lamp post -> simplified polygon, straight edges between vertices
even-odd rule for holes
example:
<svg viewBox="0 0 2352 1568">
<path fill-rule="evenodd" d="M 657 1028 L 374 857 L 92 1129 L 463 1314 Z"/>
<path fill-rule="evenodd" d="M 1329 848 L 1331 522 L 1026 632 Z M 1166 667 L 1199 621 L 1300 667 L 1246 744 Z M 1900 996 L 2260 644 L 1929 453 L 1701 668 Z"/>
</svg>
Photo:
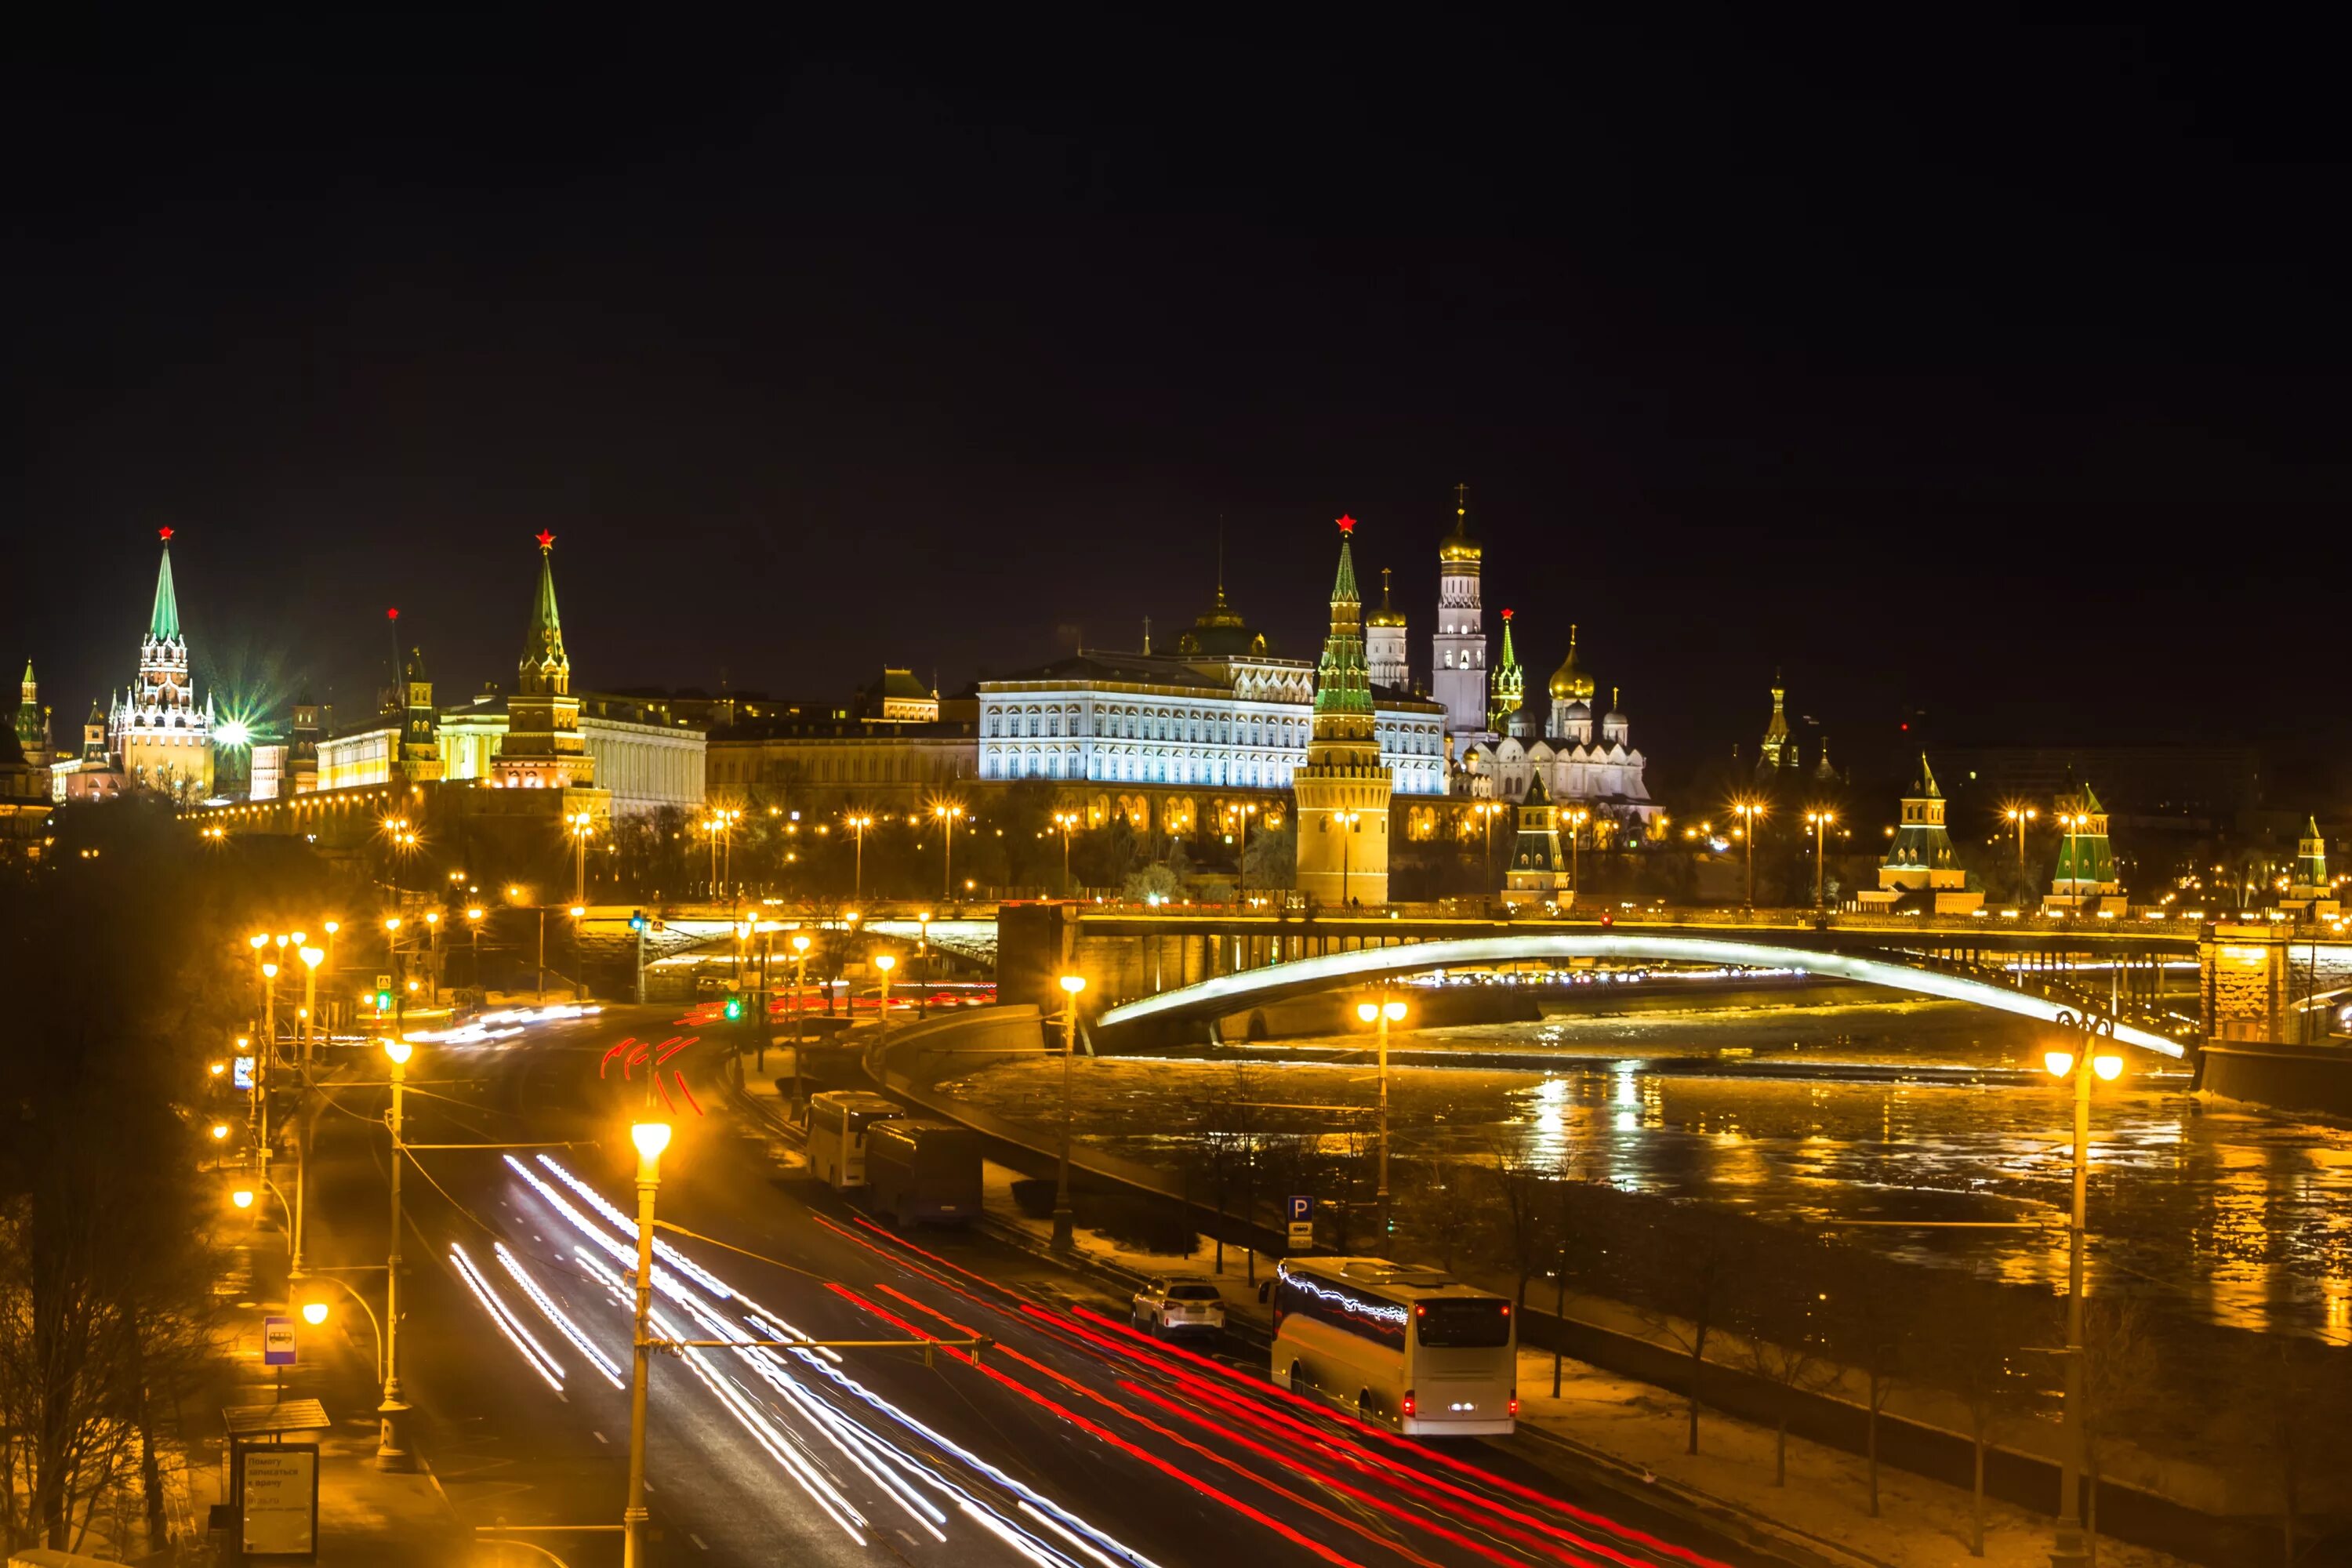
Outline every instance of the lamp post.
<svg viewBox="0 0 2352 1568">
<path fill-rule="evenodd" d="M 1359 1018 L 1376 1026 L 1378 1047 L 1378 1152 L 1376 1197 L 1379 1232 L 1384 1240 L 1390 1233 L 1391 1205 L 1389 1177 L 1389 1026 L 1404 1018 L 1407 1009 L 1403 1001 L 1385 1000 L 1358 1004 Z"/>
<path fill-rule="evenodd" d="M 275 962 L 265 959 L 261 966 L 264 981 L 264 1027 L 257 1057 L 255 1081 L 256 1155 L 258 1177 L 265 1184 L 268 1181 L 269 1152 L 268 1114 L 268 1092 L 276 1043 L 274 1011 L 275 980 L 281 967 Z"/>
<path fill-rule="evenodd" d="M 1816 881 L 1814 905 L 1817 910 L 1824 903 L 1824 871 L 1825 868 L 1824 847 L 1826 827 L 1836 820 L 1834 813 L 1826 807 L 1806 812 L 1804 821 L 1814 829 L 1816 840 Z"/>
<path fill-rule="evenodd" d="M 2038 817 L 2038 809 L 2012 804 L 2003 809 L 2003 819 L 2013 825 L 2015 834 L 2020 891 L 2018 900 L 2021 905 L 2030 886 L 2025 859 L 2025 836 L 2028 825 Z"/>
<path fill-rule="evenodd" d="M 802 1058 L 803 1050 L 802 1016 L 803 1008 L 806 963 L 812 940 L 803 932 L 797 932 L 791 938 L 795 967 L 793 1014 L 794 1045 L 793 1103 L 797 1104 L 801 1096 Z"/>
<path fill-rule="evenodd" d="M 943 868 L 943 899 L 952 903 L 952 840 L 956 823 L 967 816 L 966 808 L 956 805 L 939 804 L 933 806 L 933 816 L 945 828 Z"/>
<path fill-rule="evenodd" d="M 2069 812 L 2058 813 L 2056 820 L 2067 829 L 2067 855 L 2068 884 L 2071 899 L 2070 909 L 2080 908 L 2081 865 L 2078 836 L 2081 829 L 2086 828 L 2090 822 L 2089 815 Z M 2244 902 L 2242 889 L 2240 896 L 2241 908 Z M 2053 877 L 2053 891 L 2056 889 L 2056 880 Z"/>
<path fill-rule="evenodd" d="M 655 1214 L 660 1157 L 671 1140 L 671 1129 L 666 1122 L 650 1121 L 633 1124 L 630 1134 L 639 1154 L 635 1184 L 638 1198 L 627 1494 L 624 1515 L 624 1568 L 645 1568 L 646 1482 L 645 1479 L 650 1301 L 653 1286 Z"/>
<path fill-rule="evenodd" d="M 919 933 L 918 957 L 920 962 L 921 973 L 918 995 L 918 1021 L 927 1017 L 928 1004 L 931 984 L 931 957 L 928 943 L 928 927 L 932 918 L 931 911 L 924 910 L 918 913 Z"/>
<path fill-rule="evenodd" d="M 1565 814 L 1570 826 L 1571 855 L 1570 903 L 1575 903 L 1580 890 L 1580 843 L 1582 827 L 1591 818 L 1590 809 L 1577 806 Z"/>
<path fill-rule="evenodd" d="M 2053 1568 L 2077 1568 L 2086 1560 L 2080 1511 L 2080 1482 L 2084 1468 L 2083 1402 L 2084 1398 L 2083 1311 L 2090 1098 L 2093 1077 L 2112 1082 L 2120 1076 L 2124 1064 L 2120 1056 L 2095 1054 L 2094 1035 L 2087 1035 L 2082 1053 L 2056 1050 L 2044 1053 L 2044 1067 L 2053 1077 L 2074 1079 L 2071 1223 L 2069 1229 L 2069 1283 L 2063 1403 L 2064 1440 L 2062 1445 L 2062 1493 L 2052 1556 Z"/>
<path fill-rule="evenodd" d="M 331 918 L 322 921 L 322 929 L 326 936 L 324 965 L 331 975 L 335 968 L 334 953 L 335 950 L 335 938 L 341 928 L 341 923 L 338 920 Z"/>
<path fill-rule="evenodd" d="M 1764 804 L 1753 801 L 1740 801 L 1733 804 L 1730 810 L 1743 821 L 1742 835 L 1746 863 L 1746 905 L 1752 909 L 1754 904 L 1753 852 L 1757 823 L 1765 814 Z"/>
<path fill-rule="evenodd" d="M 1342 878 L 1342 909 L 1349 906 L 1349 884 L 1351 863 L 1351 838 L 1357 824 L 1360 819 L 1360 813 L 1353 810 L 1344 810 L 1332 813 L 1332 820 L 1340 825 L 1342 835 L 1343 866 Z"/>
<path fill-rule="evenodd" d="M 441 910 L 427 910 L 423 917 L 428 931 L 428 957 L 427 993 L 429 1005 L 437 1006 L 438 978 L 441 967 L 438 952 L 439 927 L 442 918 Z"/>
<path fill-rule="evenodd" d="M 1076 812 L 1055 811 L 1052 816 L 1052 822 L 1062 837 L 1064 851 L 1062 894 L 1066 899 L 1070 893 L 1070 835 L 1080 821 Z"/>
<path fill-rule="evenodd" d="M 585 857 L 589 840 L 593 836 L 593 820 L 592 813 L 584 810 L 566 813 L 564 818 L 567 832 L 573 840 L 575 858 L 575 903 L 584 903 Z"/>
<path fill-rule="evenodd" d="M 873 824 L 872 816 L 863 813 L 853 813 L 845 817 L 845 825 L 852 829 L 855 840 L 854 900 L 862 902 L 862 857 L 864 834 Z"/>
<path fill-rule="evenodd" d="M 311 1278 L 326 1279 L 341 1288 L 359 1305 L 369 1320 L 374 1338 L 374 1366 L 379 1381 L 383 1376 L 385 1345 L 383 1327 L 373 1310 L 358 1291 L 348 1283 L 331 1274 L 322 1274 Z M 325 1300 L 310 1300 L 299 1308 L 303 1320 L 313 1327 L 323 1326 L 331 1314 L 331 1304 Z"/>
<path fill-rule="evenodd" d="M 584 1001 L 584 917 L 587 910 L 583 905 L 574 904 L 568 910 L 573 923 L 574 972 L 572 981 L 574 1005 Z"/>
<path fill-rule="evenodd" d="M 388 1124 L 391 1137 L 390 1189 L 391 1226 L 387 1266 L 386 1305 L 384 1314 L 382 1399 L 379 1408 L 380 1437 L 377 1460 L 380 1469 L 404 1472 L 413 1463 L 404 1437 L 404 1418 L 410 1409 L 401 1396 L 397 1368 L 398 1294 L 404 1219 L 402 1198 L 403 1125 L 403 1093 L 405 1066 L 415 1048 L 404 1037 L 386 1039 L 383 1047 L 391 1064 L 391 1100 Z"/>
<path fill-rule="evenodd" d="M 305 1276 L 304 1243 L 309 1133 L 309 1098 L 313 1079 L 313 1018 L 318 968 L 326 956 L 322 949 L 303 944 L 297 952 L 304 968 L 305 982 L 300 1061 L 300 1079 L 303 1100 L 297 1114 L 297 1166 L 290 1245 L 289 1279 L 299 1279 Z"/>
<path fill-rule="evenodd" d="M 875 954 L 871 961 L 873 966 L 881 972 L 881 980 L 877 1013 L 877 1045 L 887 1041 L 888 999 L 892 972 L 896 965 L 896 956 L 887 952 Z"/>
<path fill-rule="evenodd" d="M 1051 1247 L 1066 1253 L 1074 1247 L 1074 1221 L 1070 1199 L 1070 1162 L 1072 1115 L 1072 1070 L 1078 996 L 1087 984 L 1083 975 L 1072 973 L 1059 976 L 1059 984 L 1067 996 L 1064 1017 L 1064 1038 L 1060 1131 L 1055 1194 L 1052 1220 Z"/>
<path fill-rule="evenodd" d="M 479 935 L 481 925 L 487 912 L 482 906 L 468 906 L 464 912 L 469 928 L 471 985 L 478 991 L 482 984 L 479 964 Z"/>
<path fill-rule="evenodd" d="M 1261 809 L 1256 804 L 1228 803 L 1223 809 L 1224 816 L 1233 827 L 1236 842 L 1236 864 L 1238 874 L 1238 893 L 1246 904 L 1246 843 L 1248 820 Z"/>
</svg>

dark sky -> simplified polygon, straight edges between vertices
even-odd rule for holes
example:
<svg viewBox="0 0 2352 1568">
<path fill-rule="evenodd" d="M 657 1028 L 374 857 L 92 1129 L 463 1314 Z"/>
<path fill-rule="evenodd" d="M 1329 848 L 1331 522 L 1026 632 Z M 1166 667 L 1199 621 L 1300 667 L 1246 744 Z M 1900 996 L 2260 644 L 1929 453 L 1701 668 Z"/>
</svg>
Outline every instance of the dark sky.
<svg viewBox="0 0 2352 1568">
<path fill-rule="evenodd" d="M 1393 565 L 1424 669 L 1439 536 L 1458 479 L 1488 546 L 1488 609 L 1515 606 L 1534 687 L 1581 623 L 1586 665 L 1623 691 L 1636 738 L 1669 778 L 1760 730 L 1770 668 L 1786 666 L 1794 705 L 1861 746 L 1922 708 L 1930 736 L 1969 741 L 2251 740 L 2294 755 L 2335 746 L 2347 506 L 2344 175 L 2332 49 L 2279 36 L 2044 31 L 1463 37 L 1390 58 L 1064 36 L 1024 54 L 896 61 L 704 37 L 552 64 L 521 38 L 416 69 L 272 58 L 213 37 L 137 68 L 16 63 L 0 79 L 10 177 L 0 245 L 9 287 L 0 657 L 33 656 L 62 721 L 131 672 L 163 524 L 173 525 L 184 615 L 211 683 L 253 692 L 308 677 L 349 705 L 369 686 L 394 603 L 450 699 L 513 673 L 540 528 L 551 529 L 577 683 L 732 685 L 833 698 L 887 661 L 963 682 L 1050 655 L 1058 626 L 1111 646 L 1185 622 L 1208 598 L 1222 514 L 1233 597 L 1288 654 L 1313 656 L 1341 510 L 1360 518 L 1359 566 Z"/>
</svg>

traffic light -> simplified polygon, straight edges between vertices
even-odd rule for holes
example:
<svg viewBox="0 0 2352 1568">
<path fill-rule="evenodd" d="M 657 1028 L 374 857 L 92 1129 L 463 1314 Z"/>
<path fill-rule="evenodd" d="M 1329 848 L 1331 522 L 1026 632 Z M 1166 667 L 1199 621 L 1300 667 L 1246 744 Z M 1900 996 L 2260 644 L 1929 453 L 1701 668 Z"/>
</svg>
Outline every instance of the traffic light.
<svg viewBox="0 0 2352 1568">
<path fill-rule="evenodd" d="M 723 1006 L 723 1016 L 729 1021 L 739 1021 L 743 1016 L 743 1003 L 740 995 L 730 995 L 725 1000 Z"/>
<path fill-rule="evenodd" d="M 642 910 L 633 910 L 628 921 L 629 929 L 634 932 L 643 933 L 647 928 L 646 916 Z"/>
<path fill-rule="evenodd" d="M 374 1004 L 379 1013 L 391 1011 L 393 1003 L 392 992 L 386 990 L 378 990 L 374 994 Z"/>
</svg>

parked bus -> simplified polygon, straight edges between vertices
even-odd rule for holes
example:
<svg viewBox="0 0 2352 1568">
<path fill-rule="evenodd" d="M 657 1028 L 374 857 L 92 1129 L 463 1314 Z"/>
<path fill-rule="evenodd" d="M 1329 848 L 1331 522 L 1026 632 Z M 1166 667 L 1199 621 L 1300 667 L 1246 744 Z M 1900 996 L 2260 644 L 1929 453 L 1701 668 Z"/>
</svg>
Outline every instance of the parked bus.
<svg viewBox="0 0 2352 1568">
<path fill-rule="evenodd" d="M 1270 1294 L 1275 1316 L 1271 1365 L 1275 1383 L 1307 1396 L 1322 1398 L 1369 1421 L 1409 1436 L 1507 1435 L 1516 1429 L 1516 1323 L 1509 1300 L 1455 1282 L 1434 1269 L 1412 1268 L 1379 1258 L 1316 1257 L 1286 1259 L 1280 1266 Z"/>
<path fill-rule="evenodd" d="M 882 1095 L 863 1091 L 835 1090 L 816 1093 L 809 1098 L 807 1120 L 807 1156 L 811 1169 L 820 1179 L 837 1191 L 866 1184 L 866 1131 L 871 1124 L 904 1114 L 901 1106 Z"/>
<path fill-rule="evenodd" d="M 867 1202 L 876 1217 L 899 1228 L 922 1220 L 950 1224 L 968 1224 L 982 1208 L 982 1155 L 978 1134 L 966 1128 L 948 1122 L 911 1120 L 875 1121 L 866 1131 Z"/>
</svg>

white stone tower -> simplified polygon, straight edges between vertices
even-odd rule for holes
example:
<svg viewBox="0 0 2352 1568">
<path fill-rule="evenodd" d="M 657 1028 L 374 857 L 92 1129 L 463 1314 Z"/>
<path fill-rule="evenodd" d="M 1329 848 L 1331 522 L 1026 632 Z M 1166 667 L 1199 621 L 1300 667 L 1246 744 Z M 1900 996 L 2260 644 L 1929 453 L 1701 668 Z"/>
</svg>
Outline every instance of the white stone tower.
<svg viewBox="0 0 2352 1568">
<path fill-rule="evenodd" d="M 1382 605 L 1366 617 L 1366 641 L 1369 675 L 1372 685 L 1402 690 L 1410 689 L 1407 638 L 1407 620 L 1403 613 L 1393 609 L 1391 601 L 1391 570 L 1382 568 Z"/>
<path fill-rule="evenodd" d="M 1454 736 L 1482 736 L 1487 732 L 1488 673 L 1480 594 L 1482 547 L 1469 533 L 1466 520 L 1466 485 L 1456 485 L 1455 525 L 1441 544 L 1441 588 L 1433 645 L 1432 695 L 1446 709 L 1446 731 Z"/>
</svg>

